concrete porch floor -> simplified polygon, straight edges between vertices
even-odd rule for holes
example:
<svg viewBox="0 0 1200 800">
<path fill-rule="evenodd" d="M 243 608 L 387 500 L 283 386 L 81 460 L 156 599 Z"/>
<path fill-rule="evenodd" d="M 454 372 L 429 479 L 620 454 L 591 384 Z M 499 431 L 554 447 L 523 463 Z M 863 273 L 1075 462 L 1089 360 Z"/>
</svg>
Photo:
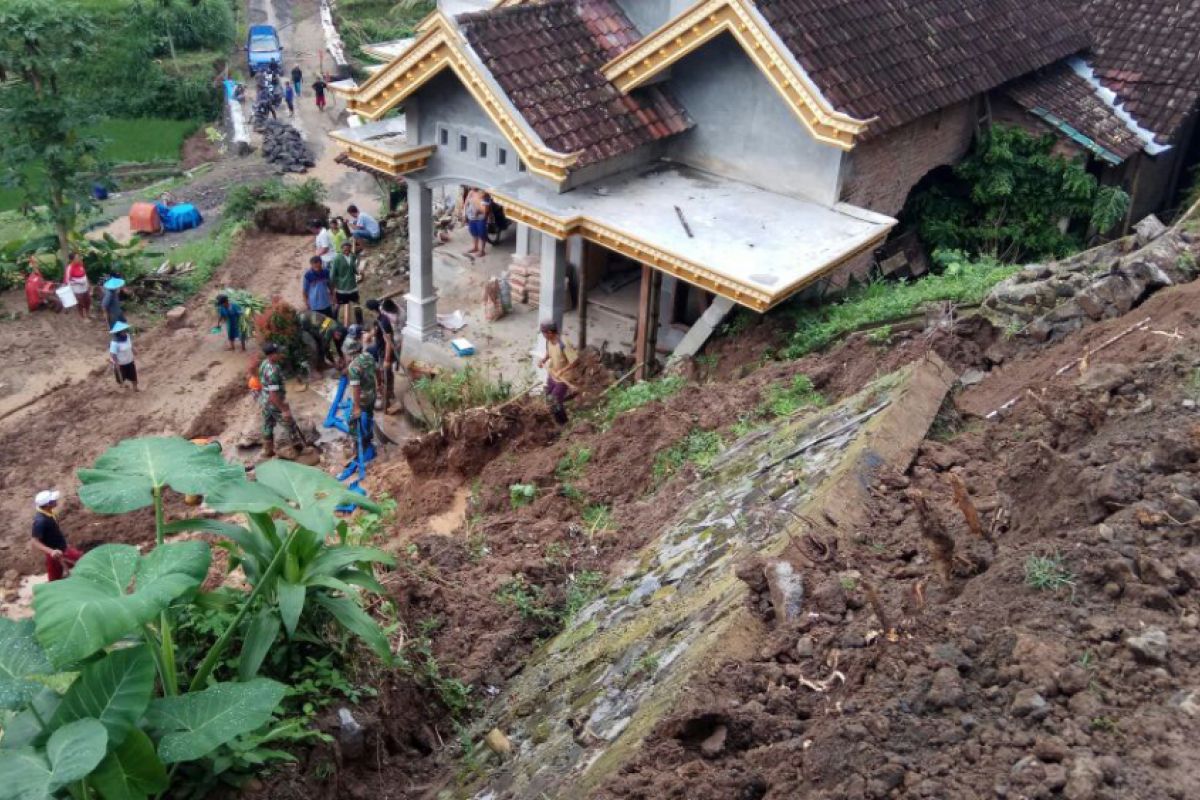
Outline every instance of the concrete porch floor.
<svg viewBox="0 0 1200 800">
<path fill-rule="evenodd" d="M 483 311 L 484 288 L 490 278 L 499 277 L 510 267 L 515 248 L 515 226 L 510 228 L 499 246 L 488 245 L 487 256 L 470 258 L 464 254 L 472 247 L 465 227 L 459 226 L 450 231 L 450 241 L 433 248 L 433 277 L 438 297 L 437 312 L 440 317 L 460 310 L 466 325 L 456 333 L 439 327 L 432 338 L 422 342 L 410 338 L 405 340 L 403 358 L 406 363 L 417 362 L 441 368 L 460 369 L 471 366 L 481 369 L 493 379 L 504 378 L 519 392 L 531 384 L 542 385 L 545 372 L 536 368 L 536 362 L 544 352 L 544 342 L 538 332 L 538 307 L 514 302 L 510 313 L 495 321 L 486 321 Z M 639 283 L 635 281 L 610 294 L 598 286 L 589 293 L 588 324 L 588 343 L 592 346 L 628 352 L 632 351 L 635 333 Z M 579 312 L 573 309 L 564 315 L 563 326 L 566 337 L 573 345 L 579 342 Z M 465 337 L 475 346 L 476 355 L 465 357 L 456 355 L 450 345 L 450 339 Z"/>
</svg>

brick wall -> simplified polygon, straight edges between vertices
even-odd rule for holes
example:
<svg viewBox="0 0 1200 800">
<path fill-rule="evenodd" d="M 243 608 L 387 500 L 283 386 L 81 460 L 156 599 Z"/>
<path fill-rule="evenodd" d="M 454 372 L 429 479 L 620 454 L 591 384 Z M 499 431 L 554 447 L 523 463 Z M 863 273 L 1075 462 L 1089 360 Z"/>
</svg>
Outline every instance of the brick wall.
<svg viewBox="0 0 1200 800">
<path fill-rule="evenodd" d="M 973 102 L 965 102 L 922 117 L 883 136 L 857 145 L 846 157 L 842 186 L 842 200 L 887 215 L 896 215 L 903 206 L 911 189 L 929 172 L 939 166 L 957 163 L 970 148 L 974 132 Z"/>
<path fill-rule="evenodd" d="M 968 152 L 974 136 L 975 122 L 974 101 L 968 101 L 922 117 L 879 138 L 859 144 L 847 154 L 843 167 L 841 200 L 848 203 L 893 216 L 899 213 L 912 189 L 924 176 L 937 167 L 957 163 Z M 830 278 L 834 288 L 842 288 L 851 278 L 864 279 L 870 271 L 873 255 L 867 252 L 838 269 Z"/>
</svg>

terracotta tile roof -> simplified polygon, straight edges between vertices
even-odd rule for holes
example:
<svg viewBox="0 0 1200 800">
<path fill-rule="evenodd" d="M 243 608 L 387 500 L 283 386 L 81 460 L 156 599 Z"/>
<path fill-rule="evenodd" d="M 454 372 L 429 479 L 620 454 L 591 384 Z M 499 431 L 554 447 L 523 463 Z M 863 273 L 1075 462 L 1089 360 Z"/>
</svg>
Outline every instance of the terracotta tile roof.
<svg viewBox="0 0 1200 800">
<path fill-rule="evenodd" d="M 1094 145 L 1072 136 L 1079 143 L 1111 162 L 1114 155 L 1117 164 L 1140 151 L 1145 144 L 1097 93 L 1093 84 L 1080 75 L 1065 62 L 1060 62 L 1038 73 L 1019 80 L 1007 88 L 1006 93 L 1021 106 L 1070 136 L 1070 131 L 1063 130 L 1063 123 L 1089 139 Z"/>
<path fill-rule="evenodd" d="M 1086 47 L 1090 41 L 1071 0 L 755 0 L 759 10 L 820 89 L 837 108 L 862 119 L 879 117 L 867 130 L 868 138 L 993 88 Z"/>
<path fill-rule="evenodd" d="M 1158 134 L 1160 142 L 1167 144 L 1178 134 L 1186 117 L 1194 108 L 1200 95 L 1200 5 L 1193 0 L 1085 0 L 1085 10 L 1093 35 L 1093 49 L 1085 58 L 1094 66 L 1099 81 L 1117 94 L 1119 103 L 1145 127 Z"/>
<path fill-rule="evenodd" d="M 461 31 L 518 111 L 551 149 L 565 153 L 582 152 L 575 168 L 621 155 L 649 143 L 686 130 L 692 123 L 680 105 L 662 88 L 650 87 L 625 97 L 599 72 L 602 66 L 641 37 L 615 0 L 550 0 L 544 3 L 501 8 L 457 17 Z"/>
</svg>

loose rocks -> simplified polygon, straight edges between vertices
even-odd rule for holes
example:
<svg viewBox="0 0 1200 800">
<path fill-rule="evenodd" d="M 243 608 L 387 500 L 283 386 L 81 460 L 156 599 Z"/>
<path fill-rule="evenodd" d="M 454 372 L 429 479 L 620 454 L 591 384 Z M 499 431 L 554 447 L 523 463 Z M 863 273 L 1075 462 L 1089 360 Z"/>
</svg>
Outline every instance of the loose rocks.
<svg viewBox="0 0 1200 800">
<path fill-rule="evenodd" d="M 1160 664 L 1165 663 L 1168 651 L 1168 638 L 1165 632 L 1158 628 L 1151 628 L 1137 636 L 1126 638 L 1126 644 L 1138 660 L 1150 664 Z"/>
<path fill-rule="evenodd" d="M 311 151 L 300 135 L 299 131 L 289 124 L 271 120 L 265 123 L 262 128 L 263 140 L 262 152 L 265 159 L 278 167 L 280 173 L 305 173 L 309 167 L 315 166 L 315 161 Z"/>
</svg>

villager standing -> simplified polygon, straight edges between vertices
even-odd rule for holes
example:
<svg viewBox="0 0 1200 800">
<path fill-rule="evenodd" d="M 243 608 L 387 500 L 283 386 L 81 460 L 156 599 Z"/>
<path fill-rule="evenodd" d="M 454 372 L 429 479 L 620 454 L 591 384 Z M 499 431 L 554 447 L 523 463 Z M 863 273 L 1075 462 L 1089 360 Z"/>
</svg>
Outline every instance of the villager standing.
<svg viewBox="0 0 1200 800">
<path fill-rule="evenodd" d="M 326 107 L 326 96 L 325 94 L 327 85 L 320 75 L 313 83 L 312 86 L 315 98 L 316 105 L 318 109 L 323 111 Z"/>
<path fill-rule="evenodd" d="M 394 413 L 392 406 L 395 396 L 395 373 L 399 365 L 399 351 L 393 319 L 383 312 L 381 302 L 374 298 L 366 302 L 366 308 L 376 314 L 373 326 L 371 353 L 378 367 L 378 382 L 382 397 L 381 408 L 388 414 Z"/>
<path fill-rule="evenodd" d="M 278 345 L 273 342 L 268 342 L 263 345 L 264 358 L 259 367 L 259 373 L 263 447 L 262 453 L 265 459 L 275 457 L 274 431 L 278 425 L 283 425 L 292 437 L 297 454 L 303 451 L 307 444 L 293 416 L 286 398 L 286 388 L 279 362 L 282 356 Z"/>
<path fill-rule="evenodd" d="M 357 271 L 358 259 L 349 240 L 341 244 L 341 250 L 331 263 L 329 274 L 334 293 L 334 298 L 338 319 L 344 325 L 352 324 L 351 315 L 352 305 L 360 302 Z"/>
<path fill-rule="evenodd" d="M 351 437 L 356 449 L 356 456 L 361 457 L 370 447 L 373 430 L 373 417 L 377 396 L 377 367 L 375 359 L 362 349 L 362 342 L 356 338 L 346 340 L 345 351 L 353 357 L 347 370 L 348 383 L 351 391 L 352 408 L 349 427 Z"/>
<path fill-rule="evenodd" d="M 215 303 L 219 325 L 224 325 L 227 338 L 227 349 L 231 351 L 235 349 L 235 343 L 240 341 L 242 351 L 246 352 L 246 336 L 241 324 L 241 319 L 243 315 L 243 310 L 239 305 L 231 301 L 227 295 L 219 294 L 216 298 Z"/>
<path fill-rule="evenodd" d="M 126 321 L 121 302 L 121 295 L 125 282 L 122 278 L 113 276 L 107 279 L 103 285 L 104 293 L 101 302 L 101 306 L 105 316 L 106 327 L 111 330 L 116 323 Z"/>
<path fill-rule="evenodd" d="M 578 361 L 578 352 L 563 339 L 556 324 L 552 322 L 543 322 L 539 328 L 546 342 L 547 353 L 538 363 L 538 367 L 547 367 L 547 379 L 545 391 L 553 416 L 559 424 L 565 424 L 568 418 L 565 409 L 565 401 L 573 395 L 573 388 L 568 379 Z"/>
<path fill-rule="evenodd" d="M 45 490 L 38 493 L 35 498 L 36 511 L 33 523 L 31 545 L 44 555 L 48 581 L 55 581 L 66 577 L 69 571 L 83 555 L 81 551 L 70 546 L 58 523 L 55 512 L 61 494 L 54 490 Z"/>
<path fill-rule="evenodd" d="M 324 221 L 317 219 L 310 219 L 308 226 L 310 231 L 314 236 L 315 255 L 319 257 L 327 266 L 336 254 L 334 248 L 333 237 Z"/>
<path fill-rule="evenodd" d="M 295 64 L 292 69 L 290 75 L 295 94 L 298 98 L 302 93 L 302 84 L 303 74 L 299 64 Z"/>
<path fill-rule="evenodd" d="M 64 274 L 64 283 L 71 289 L 76 301 L 77 314 L 82 318 L 90 319 L 91 295 L 91 288 L 83 261 L 77 252 L 72 252 Z"/>
<path fill-rule="evenodd" d="M 126 383 L 130 384 L 135 392 L 139 390 L 137 373 L 132 342 L 129 333 L 130 326 L 125 321 L 117 321 L 110 330 L 111 338 L 109 349 L 109 355 L 118 385 L 123 387 Z"/>
<path fill-rule="evenodd" d="M 310 267 L 303 276 L 302 288 L 307 308 L 311 311 L 317 312 L 333 318 L 330 277 L 320 256 L 313 256 L 310 260 Z"/>
<path fill-rule="evenodd" d="M 463 217 L 472 240 L 472 248 L 464 254 L 471 256 L 477 255 L 481 257 L 486 256 L 487 230 L 487 222 L 490 205 L 487 201 L 484 193 L 477 188 L 473 188 L 467 193 L 463 206 Z"/>
<path fill-rule="evenodd" d="M 290 82 L 285 86 L 283 95 L 285 104 L 286 104 L 289 112 L 289 117 L 294 118 L 295 114 L 294 104 L 295 98 L 293 86 Z"/>
</svg>

